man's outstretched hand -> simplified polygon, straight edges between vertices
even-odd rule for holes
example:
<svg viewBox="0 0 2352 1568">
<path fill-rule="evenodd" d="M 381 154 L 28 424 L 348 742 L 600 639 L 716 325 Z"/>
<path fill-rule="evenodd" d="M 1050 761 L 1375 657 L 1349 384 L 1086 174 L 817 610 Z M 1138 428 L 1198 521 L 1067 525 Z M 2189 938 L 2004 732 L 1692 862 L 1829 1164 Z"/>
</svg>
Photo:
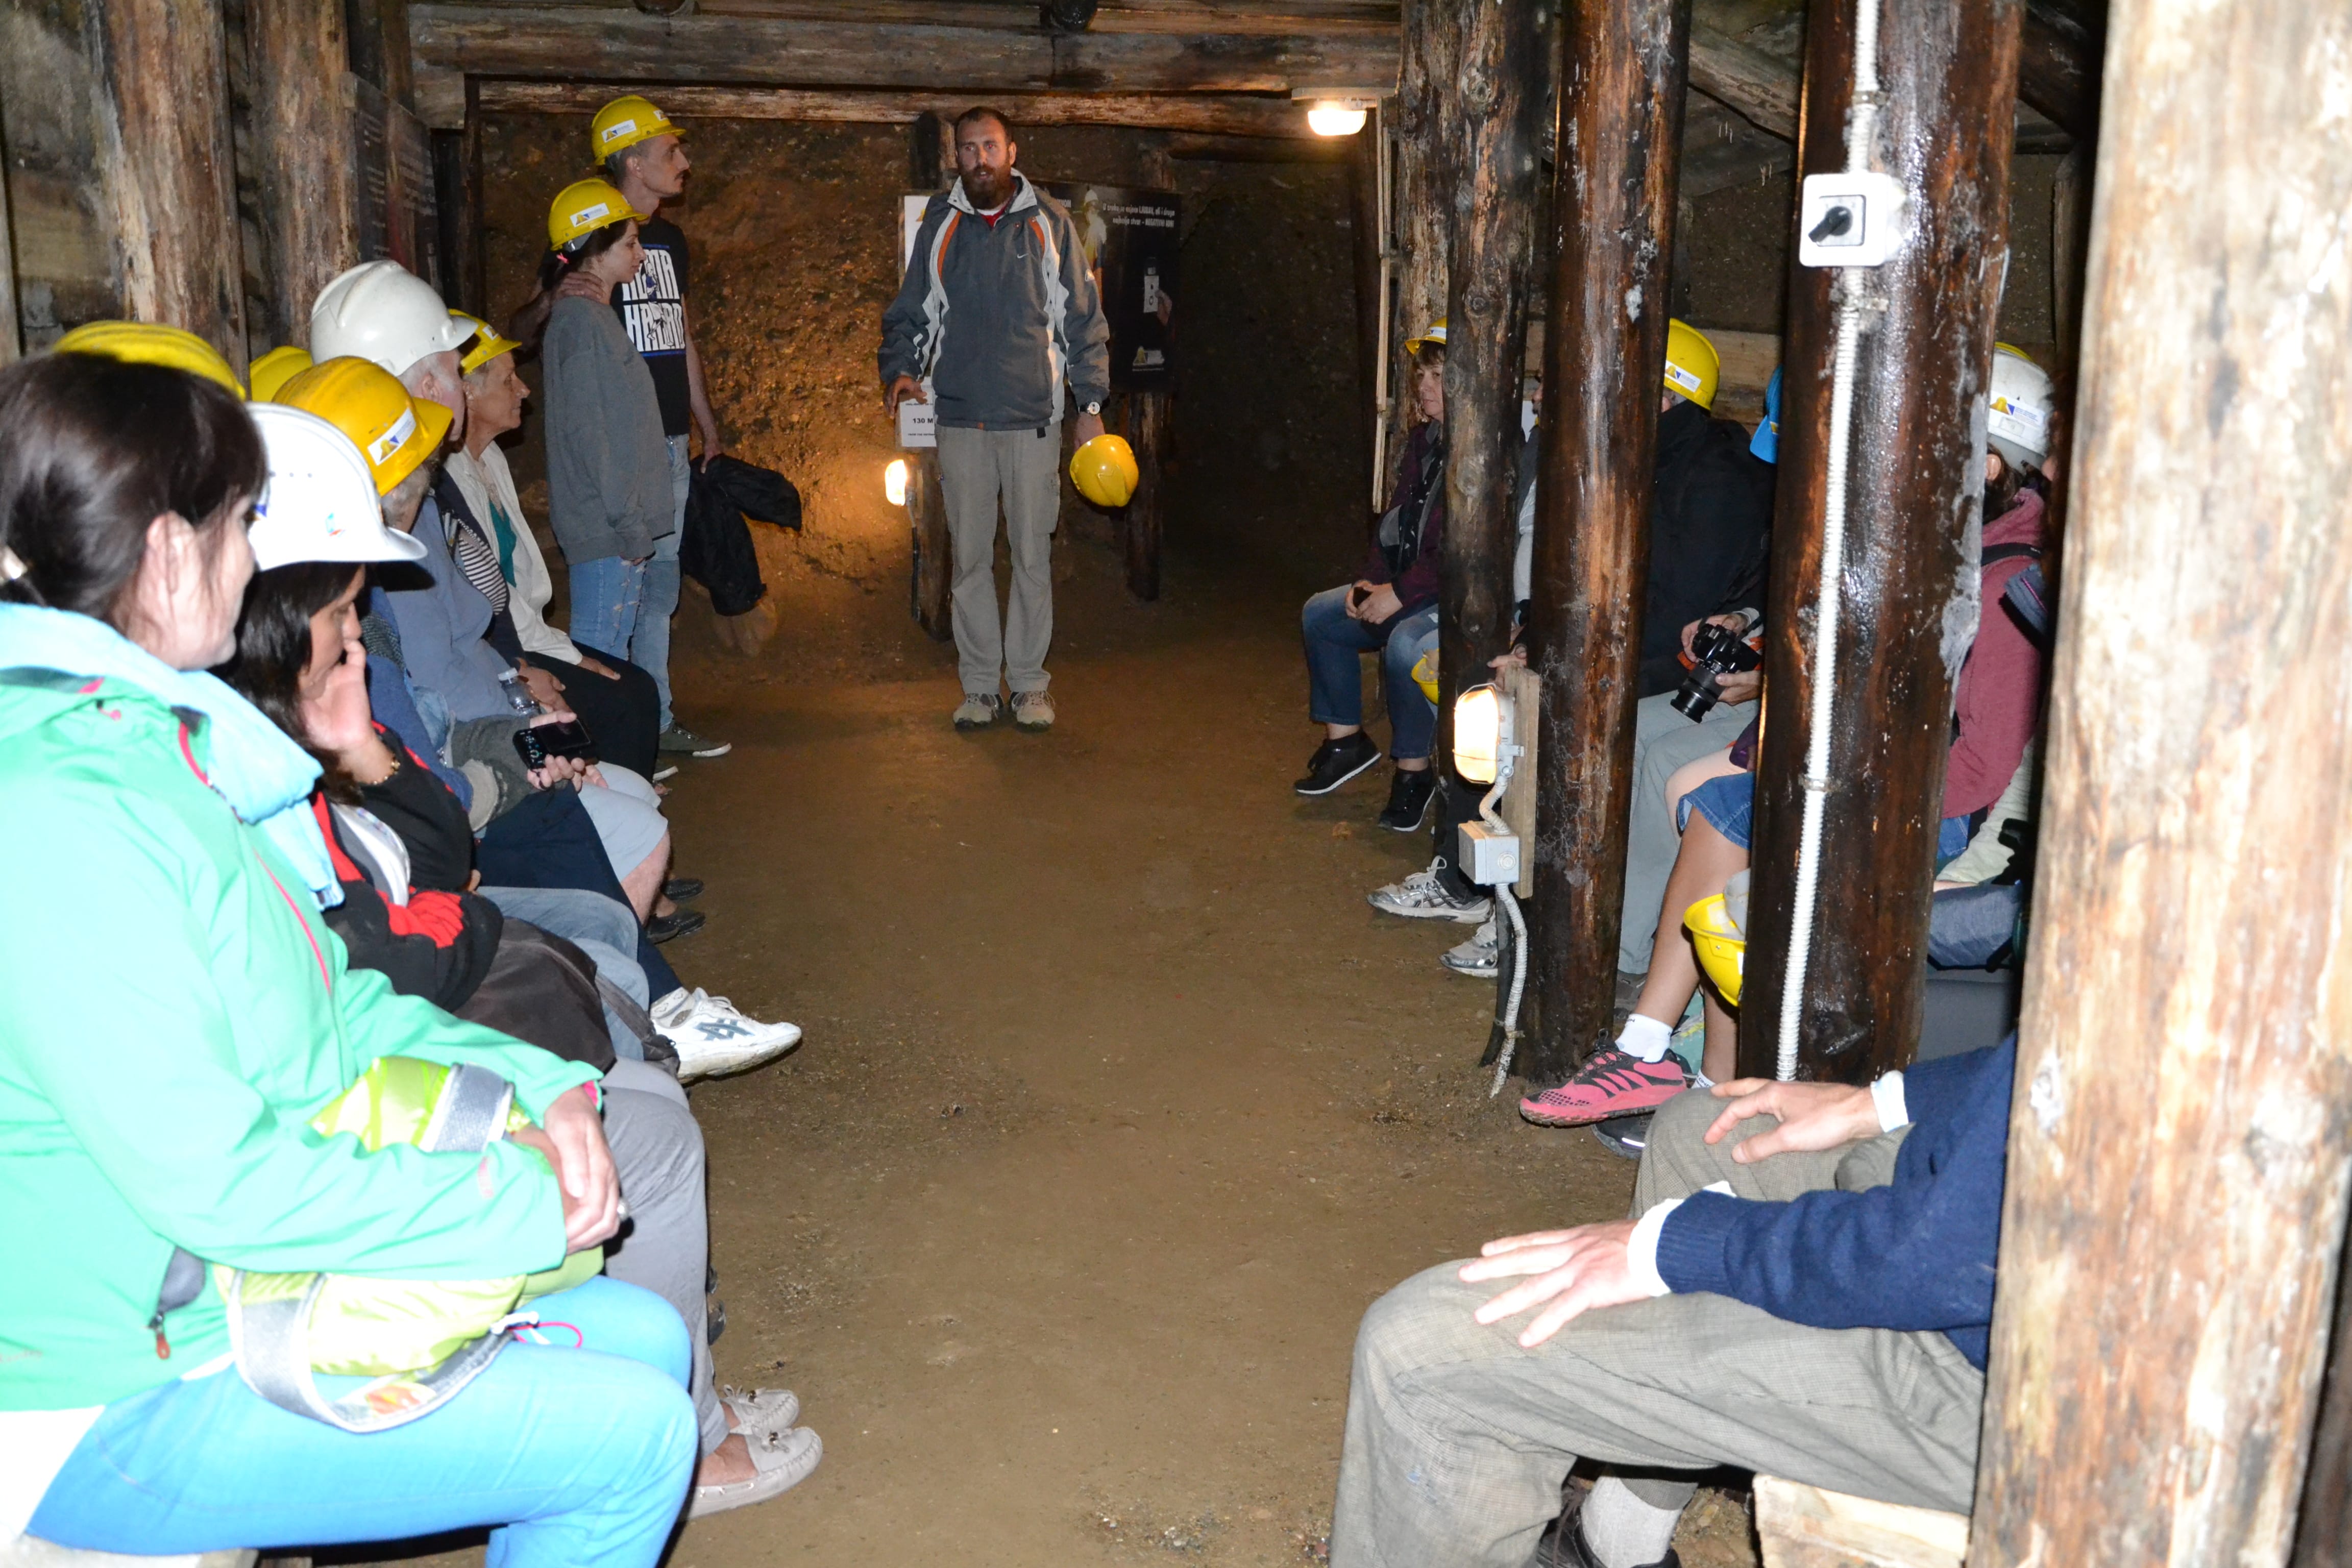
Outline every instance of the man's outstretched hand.
<svg viewBox="0 0 2352 1568">
<path fill-rule="evenodd" d="M 1650 1292 L 1633 1280 L 1627 1251 L 1635 1223 L 1629 1220 L 1505 1237 L 1485 1245 L 1480 1259 L 1464 1265 L 1459 1277 L 1466 1282 L 1524 1276 L 1535 1276 L 1486 1301 L 1474 1315 L 1479 1324 L 1491 1324 L 1542 1303 L 1550 1303 L 1522 1330 L 1517 1342 L 1527 1349 L 1540 1344 L 1584 1310 L 1648 1299 Z"/>
<path fill-rule="evenodd" d="M 1741 1121 L 1764 1113 L 1778 1118 L 1780 1125 L 1738 1143 L 1731 1154 L 1736 1163 L 1751 1163 L 1786 1151 L 1820 1152 L 1879 1136 L 1883 1131 L 1875 1100 L 1867 1087 L 1747 1079 L 1715 1084 L 1712 1094 L 1729 1102 L 1703 1135 L 1707 1144 L 1718 1143 Z"/>
</svg>

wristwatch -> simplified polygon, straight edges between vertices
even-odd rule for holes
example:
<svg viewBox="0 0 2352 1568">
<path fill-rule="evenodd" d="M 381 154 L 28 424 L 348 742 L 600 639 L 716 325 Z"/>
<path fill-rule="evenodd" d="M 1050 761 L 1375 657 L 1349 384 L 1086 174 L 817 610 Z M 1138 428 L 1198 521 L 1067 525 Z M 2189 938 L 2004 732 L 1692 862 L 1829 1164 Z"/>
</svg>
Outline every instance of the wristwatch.
<svg viewBox="0 0 2352 1568">
<path fill-rule="evenodd" d="M 1085 405 L 1082 411 L 1086 416 L 1098 416 L 1102 406 L 1099 401 L 1094 401 Z"/>
</svg>

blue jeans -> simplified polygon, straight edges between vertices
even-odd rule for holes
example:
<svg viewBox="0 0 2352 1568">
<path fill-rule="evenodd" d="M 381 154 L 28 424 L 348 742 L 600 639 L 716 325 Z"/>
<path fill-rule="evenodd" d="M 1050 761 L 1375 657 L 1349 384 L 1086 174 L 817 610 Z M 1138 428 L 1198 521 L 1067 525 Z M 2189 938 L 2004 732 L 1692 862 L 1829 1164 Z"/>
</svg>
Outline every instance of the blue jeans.
<svg viewBox="0 0 2352 1568">
<path fill-rule="evenodd" d="M 686 1496 L 698 1452 L 695 1412 L 687 1393 L 689 1340 L 676 1310 L 652 1293 L 601 1278 L 535 1303 L 543 1323 L 572 1325 L 583 1344 L 551 1326 L 546 1345 L 516 1342 L 446 1405 L 401 1427 L 354 1435 L 279 1408 L 253 1393 L 234 1370 L 164 1384 L 108 1405 L 47 1489 L 28 1527 L 31 1534 L 66 1546 L 125 1553 L 175 1554 L 249 1546 L 364 1543 L 490 1525 L 490 1568 L 649 1568 L 658 1561 Z"/>
<path fill-rule="evenodd" d="M 632 646 L 632 639 L 640 634 L 650 563 L 614 556 L 572 563 L 570 570 L 571 601 L 571 634 L 578 644 L 616 651 L 642 667 L 646 660 Z"/>
<path fill-rule="evenodd" d="M 1391 753 L 1397 760 L 1421 760 L 1430 755 L 1437 710 L 1412 678 L 1412 670 L 1422 655 L 1437 645 L 1438 608 L 1433 605 L 1373 626 L 1346 615 L 1349 586 L 1316 595 L 1305 603 L 1302 627 L 1310 687 L 1310 718 L 1323 724 L 1360 725 L 1362 721 L 1361 681 L 1359 656 L 1364 651 L 1381 650 L 1384 689 L 1392 732 Z"/>
<path fill-rule="evenodd" d="M 674 530 L 656 540 L 654 553 L 647 564 L 635 640 L 629 657 L 652 677 L 657 691 L 660 726 L 665 731 L 673 726 L 672 694 L 668 666 L 672 618 L 677 607 L 681 591 L 680 552 L 691 479 L 688 436 L 667 437 L 675 516 Z"/>
</svg>

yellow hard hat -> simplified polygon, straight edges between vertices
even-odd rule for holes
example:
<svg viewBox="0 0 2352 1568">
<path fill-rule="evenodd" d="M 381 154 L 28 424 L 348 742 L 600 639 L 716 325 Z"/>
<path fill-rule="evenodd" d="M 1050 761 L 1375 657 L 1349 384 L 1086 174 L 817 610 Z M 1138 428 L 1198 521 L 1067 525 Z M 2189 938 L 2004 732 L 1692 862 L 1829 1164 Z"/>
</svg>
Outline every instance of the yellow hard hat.
<svg viewBox="0 0 2352 1568">
<path fill-rule="evenodd" d="M 257 402 L 275 402 L 287 383 L 313 365 L 314 362 L 308 350 L 293 345 L 286 345 L 272 350 L 253 362 L 249 371 L 252 400 Z"/>
<path fill-rule="evenodd" d="M 660 109 L 642 96 L 632 94 L 614 99 L 597 112 L 592 125 L 592 155 L 598 162 L 645 141 L 665 134 L 683 135 L 682 128 L 668 119 Z"/>
<path fill-rule="evenodd" d="M 368 360 L 349 356 L 329 360 L 294 377 L 280 389 L 278 402 L 315 414 L 346 436 L 366 458 L 379 496 L 388 494 L 438 450 L 452 423 L 451 410 L 436 401 L 412 396 L 396 377 Z"/>
<path fill-rule="evenodd" d="M 1743 935 L 1731 920 L 1724 895 L 1719 893 L 1691 904 L 1685 913 L 1684 925 L 1690 932 L 1700 964 L 1726 1002 L 1737 1007 L 1741 994 L 1746 942 Z"/>
<path fill-rule="evenodd" d="M 87 323 L 66 333 L 54 345 L 56 352 L 89 354 L 129 363 L 152 364 L 177 370 L 208 379 L 243 398 L 246 389 L 226 360 L 211 343 L 189 331 L 169 325 L 120 321 L 102 321 Z"/>
<path fill-rule="evenodd" d="M 1441 317 L 1421 335 L 1408 338 L 1404 341 L 1404 348 L 1408 353 L 1418 353 L 1424 344 L 1433 342 L 1442 346 L 1448 342 L 1448 320 Z"/>
<path fill-rule="evenodd" d="M 1433 705 L 1440 700 L 1439 674 L 1439 657 L 1437 648 L 1431 648 L 1421 655 L 1412 668 L 1411 677 Z"/>
<path fill-rule="evenodd" d="M 1078 447 L 1073 455 L 1069 468 L 1071 479 L 1082 495 L 1096 505 L 1110 509 L 1124 507 L 1131 500 L 1139 480 L 1139 468 L 1129 443 L 1121 437 L 1107 434 L 1094 437 Z"/>
<path fill-rule="evenodd" d="M 1717 349 L 1703 333 L 1678 319 L 1670 320 L 1664 381 L 1664 390 L 1676 393 L 1711 412 L 1718 384 L 1720 362 Z"/>
<path fill-rule="evenodd" d="M 503 354 L 513 352 L 522 346 L 519 342 L 505 338 L 486 321 L 467 312 L 453 310 L 448 312 L 453 319 L 468 326 L 475 334 L 461 352 L 461 373 L 468 374 Z"/>
<path fill-rule="evenodd" d="M 614 223 L 641 216 L 617 188 L 603 178 L 588 178 L 565 186 L 551 205 L 548 226 L 551 245 L 559 247 Z"/>
</svg>

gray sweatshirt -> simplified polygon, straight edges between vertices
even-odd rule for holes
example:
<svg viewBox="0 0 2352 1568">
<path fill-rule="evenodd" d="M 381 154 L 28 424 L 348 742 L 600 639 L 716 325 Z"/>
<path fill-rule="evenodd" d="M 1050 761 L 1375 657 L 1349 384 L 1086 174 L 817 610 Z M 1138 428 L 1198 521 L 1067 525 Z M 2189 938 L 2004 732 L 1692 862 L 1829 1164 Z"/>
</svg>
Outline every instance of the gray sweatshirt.
<svg viewBox="0 0 2352 1568">
<path fill-rule="evenodd" d="M 542 351 L 551 523 L 568 562 L 574 565 L 603 558 L 645 559 L 653 552 L 654 540 L 676 531 L 668 450 L 652 374 L 612 310 L 579 298 L 560 298 L 548 321 Z"/>
<path fill-rule="evenodd" d="M 901 290 L 885 313 L 878 368 L 885 386 L 900 374 L 933 377 L 938 422 L 945 426 L 1015 429 L 1048 426 L 1062 417 L 1061 384 L 1067 380 L 1081 407 L 1108 397 L 1108 330 L 1079 237 L 1066 209 L 1016 173 L 1014 192 L 992 226 L 973 206 L 959 184 L 929 202 Z"/>
</svg>

